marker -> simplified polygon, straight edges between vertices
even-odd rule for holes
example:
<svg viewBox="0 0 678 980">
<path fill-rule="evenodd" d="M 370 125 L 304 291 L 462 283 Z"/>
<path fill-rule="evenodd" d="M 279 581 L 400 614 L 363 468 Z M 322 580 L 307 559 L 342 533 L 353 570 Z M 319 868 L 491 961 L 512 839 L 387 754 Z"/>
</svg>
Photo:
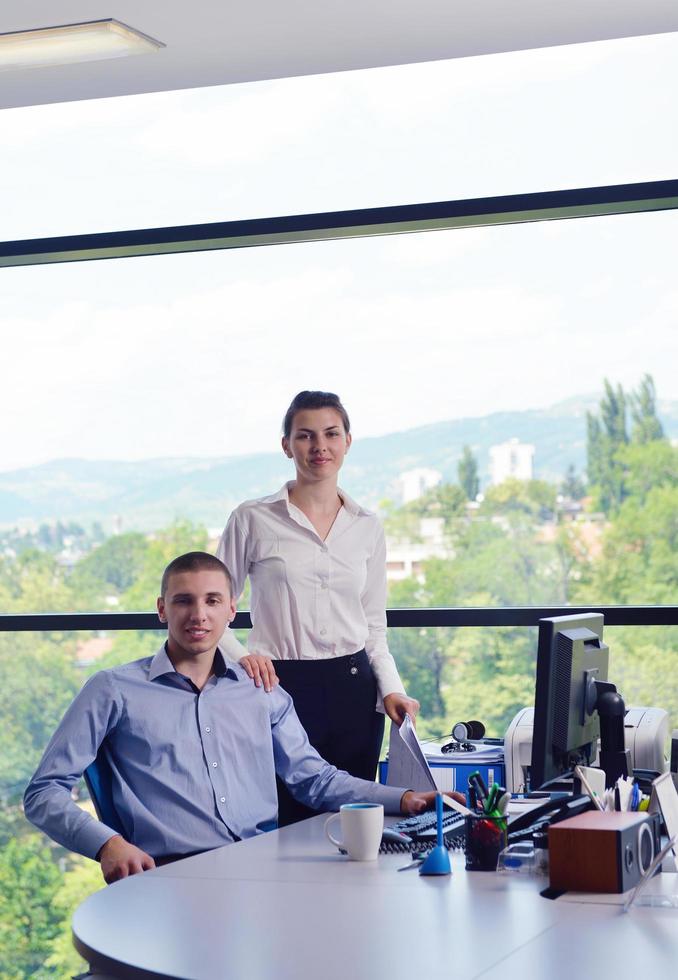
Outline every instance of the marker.
<svg viewBox="0 0 678 980">
<path fill-rule="evenodd" d="M 502 816 L 506 814 L 511 798 L 511 794 L 507 791 L 500 797 L 497 803 L 497 808 Z"/>
<path fill-rule="evenodd" d="M 486 812 L 495 809 L 499 809 L 499 803 L 502 798 L 507 792 L 506 788 L 497 783 L 493 783 L 490 789 L 488 799 L 485 805 Z"/>
</svg>

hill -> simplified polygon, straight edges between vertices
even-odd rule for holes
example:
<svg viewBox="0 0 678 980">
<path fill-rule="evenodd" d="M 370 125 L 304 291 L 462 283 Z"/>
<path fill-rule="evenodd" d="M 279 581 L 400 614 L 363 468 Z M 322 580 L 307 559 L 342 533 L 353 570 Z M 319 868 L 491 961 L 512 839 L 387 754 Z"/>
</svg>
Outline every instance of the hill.
<svg viewBox="0 0 678 980">
<path fill-rule="evenodd" d="M 162 527 L 176 518 L 187 518 L 214 528 L 221 527 L 233 507 L 242 500 L 274 492 L 291 474 L 289 461 L 279 454 L 264 453 L 213 459 L 176 457 L 132 462 L 105 460 L 60 459 L 29 468 L 0 473 L 0 525 L 57 520 L 87 523 L 97 520 L 110 527 L 117 517 L 125 529 Z M 489 447 L 514 437 L 535 446 L 535 477 L 558 482 L 571 463 L 580 474 L 585 469 L 586 411 L 598 407 L 599 396 L 573 398 L 543 410 L 495 413 L 487 416 L 446 421 L 376 437 L 355 440 L 342 472 L 342 485 L 366 506 L 376 506 L 384 497 L 396 498 L 396 480 L 401 472 L 418 467 L 437 468 L 446 480 L 456 482 L 458 461 L 464 445 L 470 445 L 477 458 L 483 484 L 489 477 Z M 658 407 L 666 434 L 678 439 L 678 402 L 664 402 Z"/>
</svg>

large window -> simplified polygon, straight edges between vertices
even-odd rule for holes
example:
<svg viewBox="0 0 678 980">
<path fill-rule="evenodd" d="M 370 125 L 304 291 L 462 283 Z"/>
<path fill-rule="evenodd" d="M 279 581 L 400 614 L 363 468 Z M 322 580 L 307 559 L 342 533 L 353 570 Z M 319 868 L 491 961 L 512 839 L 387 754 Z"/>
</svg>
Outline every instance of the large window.
<svg viewBox="0 0 678 980">
<path fill-rule="evenodd" d="M 670 34 L 312 77 L 3 111 L 1 137 L 3 188 L 1 239 L 14 239 L 476 197 L 671 178 L 675 177 L 678 141 L 675 127 L 666 123 L 674 116 L 673 94 L 678 84 L 678 37 Z"/>
<path fill-rule="evenodd" d="M 279 447 L 280 419 L 294 392 L 307 387 L 339 391 L 351 413 L 355 439 L 342 476 L 347 492 L 381 512 L 387 526 L 392 602 L 401 605 L 504 605 L 672 601 L 652 538 L 652 507 L 662 514 L 675 490 L 674 440 L 678 435 L 673 249 L 676 211 L 408 235 L 4 270 L 3 344 L 12 368 L 0 394 L 3 415 L 17 420 L 6 432 L 0 486 L 0 532 L 7 566 L 31 549 L 53 558 L 65 592 L 35 591 L 21 600 L 23 611 L 148 609 L 153 598 L 138 588 L 134 574 L 101 573 L 123 546 L 120 533 L 147 537 L 175 523 L 187 521 L 213 542 L 237 502 L 272 491 L 293 474 Z M 630 537 L 647 543 L 638 576 L 638 551 L 623 544 Z M 427 575 L 427 562 L 438 561 L 447 569 L 443 580 Z M 96 587 L 83 588 L 84 569 L 95 575 Z M 674 537 L 665 529 L 661 547 L 674 548 Z"/>
<path fill-rule="evenodd" d="M 3 364 L 0 409 L 5 425 L 0 476 L 0 612 L 150 611 L 163 565 L 182 550 L 212 548 L 229 512 L 240 500 L 273 491 L 291 474 L 278 446 L 281 414 L 296 390 L 309 387 L 339 391 L 351 414 L 355 437 L 343 474 L 346 491 L 380 512 L 387 530 L 390 606 L 671 605 L 678 585 L 678 390 L 676 376 L 675 211 L 86 263 L 0 269 Z M 4 240 L 468 198 L 674 178 L 678 157 L 671 96 L 678 78 L 677 40 L 669 35 L 392 69 L 4 112 L 2 142 Z M 0 633 L 0 724 L 4 757 L 0 773 L 0 875 L 2 881 L 0 973 L 66 977 L 78 970 L 66 928 L 72 906 L 97 883 L 98 869 L 53 848 L 26 827 L 19 808 L 20 793 L 65 705 L 90 671 L 153 652 L 159 633 Z M 390 630 L 389 640 L 409 692 L 422 700 L 421 733 L 441 734 L 462 717 L 481 717 L 496 735 L 532 697 L 535 637 L 528 629 L 436 629 L 426 625 Z M 675 627 L 608 630 L 613 671 L 629 703 L 661 704 L 676 715 L 678 696 L 664 681 L 674 674 Z"/>
</svg>

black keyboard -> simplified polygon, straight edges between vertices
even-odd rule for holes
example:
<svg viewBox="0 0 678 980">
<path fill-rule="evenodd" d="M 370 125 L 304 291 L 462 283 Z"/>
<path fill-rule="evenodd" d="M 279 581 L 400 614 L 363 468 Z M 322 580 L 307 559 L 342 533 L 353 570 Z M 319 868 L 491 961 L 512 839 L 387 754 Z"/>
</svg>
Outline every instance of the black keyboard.
<svg viewBox="0 0 678 980">
<path fill-rule="evenodd" d="M 436 815 L 434 811 L 427 811 L 421 814 L 405 818 L 393 825 L 392 829 L 408 836 L 411 840 L 410 844 L 395 842 L 382 843 L 380 849 L 381 853 L 396 853 L 400 852 L 425 851 L 436 845 L 437 841 L 437 830 Z M 463 849 L 465 840 L 465 817 L 454 810 L 443 813 L 443 838 L 444 846 L 448 849 Z"/>
</svg>

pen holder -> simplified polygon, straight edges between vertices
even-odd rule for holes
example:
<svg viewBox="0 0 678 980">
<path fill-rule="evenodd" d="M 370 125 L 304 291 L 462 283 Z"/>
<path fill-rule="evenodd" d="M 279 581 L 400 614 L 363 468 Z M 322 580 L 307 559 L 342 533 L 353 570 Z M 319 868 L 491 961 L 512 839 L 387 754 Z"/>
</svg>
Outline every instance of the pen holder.
<svg viewBox="0 0 678 980">
<path fill-rule="evenodd" d="M 507 846 L 507 822 L 506 817 L 491 817 L 481 813 L 473 813 L 466 816 L 465 833 L 466 870 L 473 871 L 496 871 L 499 853 Z"/>
</svg>

